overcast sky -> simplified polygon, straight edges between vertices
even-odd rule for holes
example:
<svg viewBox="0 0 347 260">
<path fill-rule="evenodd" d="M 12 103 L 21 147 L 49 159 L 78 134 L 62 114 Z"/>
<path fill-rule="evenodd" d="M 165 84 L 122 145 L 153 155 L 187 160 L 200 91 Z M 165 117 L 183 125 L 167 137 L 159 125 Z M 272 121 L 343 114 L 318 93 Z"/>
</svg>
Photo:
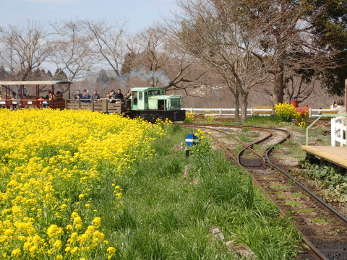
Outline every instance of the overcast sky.
<svg viewBox="0 0 347 260">
<path fill-rule="evenodd" d="M 147 27 L 168 17 L 174 12 L 176 4 L 176 0 L 0 0 L 1 4 L 0 25 L 13 24 L 20 25 L 29 21 L 33 21 L 42 23 L 57 22 L 61 20 L 82 19 L 89 19 L 99 21 L 107 21 L 113 23 L 126 23 L 126 27 L 132 32 L 137 32 Z"/>
</svg>

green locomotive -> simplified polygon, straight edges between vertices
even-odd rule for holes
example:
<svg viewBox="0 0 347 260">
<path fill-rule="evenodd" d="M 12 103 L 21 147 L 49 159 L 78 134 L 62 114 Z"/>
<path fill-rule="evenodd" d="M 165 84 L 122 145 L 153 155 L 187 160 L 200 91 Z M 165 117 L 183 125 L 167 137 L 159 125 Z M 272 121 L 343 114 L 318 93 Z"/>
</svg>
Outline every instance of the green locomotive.
<svg viewBox="0 0 347 260">
<path fill-rule="evenodd" d="M 158 118 L 163 119 L 168 119 L 172 121 L 185 121 L 185 111 L 181 110 L 182 98 L 180 95 L 166 95 L 166 92 L 164 88 L 131 88 L 130 106 L 130 110 L 125 113 L 129 116 L 133 118 L 140 117 L 153 122 Z"/>
</svg>

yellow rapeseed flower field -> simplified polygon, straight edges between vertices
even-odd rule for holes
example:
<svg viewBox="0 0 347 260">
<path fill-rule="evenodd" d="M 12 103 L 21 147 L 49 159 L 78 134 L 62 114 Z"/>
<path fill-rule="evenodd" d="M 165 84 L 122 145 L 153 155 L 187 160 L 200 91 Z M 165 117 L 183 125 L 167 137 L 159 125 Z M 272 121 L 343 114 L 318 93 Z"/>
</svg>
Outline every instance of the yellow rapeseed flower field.
<svg viewBox="0 0 347 260">
<path fill-rule="evenodd" d="M 103 222 L 91 198 L 92 193 L 100 189 L 100 180 L 105 177 L 105 168 L 108 174 L 127 174 L 135 162 L 144 158 L 150 158 L 154 152 L 150 144 L 165 133 L 162 127 L 139 120 L 130 120 L 117 115 L 107 115 L 83 111 L 60 111 L 48 110 L 24 110 L 16 111 L 0 110 L 0 259 L 22 258 L 69 259 L 110 259 L 115 255 L 117 246 L 109 243 L 103 231 Z M 116 204 L 122 205 L 123 188 L 110 182 L 109 184 L 114 192 L 113 198 Z"/>
</svg>

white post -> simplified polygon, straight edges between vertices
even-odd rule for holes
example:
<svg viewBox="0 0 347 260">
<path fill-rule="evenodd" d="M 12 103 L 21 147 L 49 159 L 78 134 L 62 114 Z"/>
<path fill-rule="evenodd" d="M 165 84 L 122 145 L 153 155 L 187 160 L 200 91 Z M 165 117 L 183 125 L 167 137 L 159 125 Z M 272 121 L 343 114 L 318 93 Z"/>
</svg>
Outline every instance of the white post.
<svg viewBox="0 0 347 260">
<path fill-rule="evenodd" d="M 333 117 L 331 120 L 331 146 L 335 147 L 336 146 L 335 133 L 336 135 L 335 130 L 335 120 Z"/>
</svg>

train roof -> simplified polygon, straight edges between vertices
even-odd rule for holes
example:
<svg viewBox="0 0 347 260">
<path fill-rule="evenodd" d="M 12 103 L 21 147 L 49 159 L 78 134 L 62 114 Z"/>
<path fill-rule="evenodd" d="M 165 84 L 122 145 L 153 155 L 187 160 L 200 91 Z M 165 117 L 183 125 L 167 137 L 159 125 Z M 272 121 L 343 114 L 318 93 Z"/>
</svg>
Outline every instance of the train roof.
<svg viewBox="0 0 347 260">
<path fill-rule="evenodd" d="M 164 88 L 158 87 L 157 88 L 151 87 L 139 87 L 135 88 L 131 88 L 131 91 L 139 91 L 154 90 L 165 90 Z"/>
<path fill-rule="evenodd" d="M 72 84 L 72 82 L 70 81 L 0 81 L 0 86 L 24 86 L 22 85 L 29 86 L 47 85 L 57 85 L 68 84 Z"/>
<path fill-rule="evenodd" d="M 155 95 L 157 96 L 152 96 L 148 98 L 151 99 L 159 99 L 174 98 L 180 98 L 183 96 L 177 95 Z"/>
</svg>

